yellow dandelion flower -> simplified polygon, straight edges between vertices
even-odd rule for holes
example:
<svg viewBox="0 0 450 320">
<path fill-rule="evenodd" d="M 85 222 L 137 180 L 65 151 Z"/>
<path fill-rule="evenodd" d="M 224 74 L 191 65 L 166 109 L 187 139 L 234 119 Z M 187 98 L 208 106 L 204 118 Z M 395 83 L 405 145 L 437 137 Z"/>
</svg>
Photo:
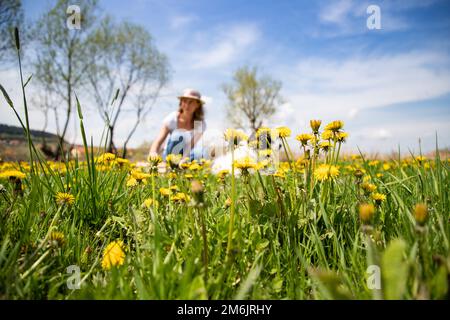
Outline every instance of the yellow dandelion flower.
<svg viewBox="0 0 450 320">
<path fill-rule="evenodd" d="M 153 206 L 157 207 L 159 206 L 159 202 L 158 201 L 151 198 L 149 198 L 145 200 L 144 201 L 142 205 L 142 207 L 144 207 L 148 209 L 152 208 Z"/>
<path fill-rule="evenodd" d="M 130 166 L 130 161 L 127 159 L 120 158 L 116 158 L 114 163 L 118 165 L 120 168 L 127 167 L 129 164 Z"/>
<path fill-rule="evenodd" d="M 361 185 L 361 186 L 364 191 L 369 194 L 370 193 L 374 192 L 376 189 L 377 188 L 376 185 L 369 183 L 366 182 Z"/>
<path fill-rule="evenodd" d="M 190 197 L 184 193 L 180 192 L 178 193 L 177 193 L 170 199 L 173 201 L 179 203 L 186 203 L 190 201 Z"/>
<path fill-rule="evenodd" d="M 97 158 L 97 163 L 100 164 L 104 163 L 106 164 L 110 164 L 114 159 L 115 161 L 116 157 L 114 154 L 110 153 L 104 153 L 104 154 Z"/>
<path fill-rule="evenodd" d="M 189 170 L 194 171 L 202 170 L 201 169 L 202 167 L 198 164 L 196 163 L 194 163 L 189 166 Z"/>
<path fill-rule="evenodd" d="M 0 179 L 16 179 L 21 180 L 26 178 L 26 174 L 20 171 L 16 170 L 8 170 L 0 173 Z"/>
<path fill-rule="evenodd" d="M 273 176 L 283 179 L 286 177 L 284 170 L 277 170 L 276 173 L 273 174 Z"/>
<path fill-rule="evenodd" d="M 160 188 L 159 190 L 161 195 L 164 196 L 168 197 L 169 196 L 172 194 L 172 190 L 168 188 Z"/>
<path fill-rule="evenodd" d="M 103 253 L 102 266 L 103 270 L 108 270 L 113 266 L 119 266 L 123 264 L 125 259 L 125 254 L 123 248 L 123 242 L 119 240 L 110 243 L 105 249 Z"/>
<path fill-rule="evenodd" d="M 193 177 L 193 175 L 191 174 L 186 174 L 183 176 L 187 179 L 192 179 Z"/>
<path fill-rule="evenodd" d="M 332 148 L 332 144 L 328 141 L 322 141 L 319 143 L 319 147 L 326 152 L 330 149 Z"/>
<path fill-rule="evenodd" d="M 230 174 L 229 173 L 229 170 L 225 169 L 224 170 L 220 170 L 217 174 L 217 175 L 220 179 L 224 179 L 226 175 Z"/>
<path fill-rule="evenodd" d="M 256 170 L 260 170 L 268 166 L 270 162 L 268 161 L 270 160 L 264 160 L 257 162 L 257 163 L 254 169 Z"/>
<path fill-rule="evenodd" d="M 235 145 L 237 145 L 242 141 L 246 141 L 248 140 L 248 136 L 243 132 L 240 130 L 232 129 L 230 128 L 225 131 L 224 136 L 225 140 Z"/>
<path fill-rule="evenodd" d="M 184 169 L 188 169 L 190 167 L 191 163 L 189 162 L 182 162 L 180 165 L 181 168 Z"/>
<path fill-rule="evenodd" d="M 257 164 L 252 158 L 248 157 L 244 157 L 244 158 L 237 160 L 234 161 L 234 166 L 239 169 L 243 171 L 243 172 L 248 170 L 251 169 L 255 169 L 257 165 Z"/>
<path fill-rule="evenodd" d="M 309 164 L 309 160 L 303 157 L 301 157 L 297 159 L 296 163 L 296 167 L 300 169 L 304 169 Z"/>
<path fill-rule="evenodd" d="M 424 156 L 418 156 L 415 158 L 418 163 L 421 164 L 427 160 L 428 159 Z"/>
<path fill-rule="evenodd" d="M 344 122 L 340 120 L 335 120 L 337 121 L 332 121 L 332 122 L 326 125 L 325 130 L 329 130 L 335 132 L 336 132 L 343 128 L 344 124 Z"/>
<path fill-rule="evenodd" d="M 383 170 L 385 171 L 389 171 L 391 169 L 391 165 L 388 163 L 384 163 L 383 166 Z"/>
<path fill-rule="evenodd" d="M 284 127 L 279 127 L 276 129 L 280 138 L 285 138 L 290 136 L 291 135 L 291 131 L 288 127 L 282 126 Z"/>
<path fill-rule="evenodd" d="M 132 178 L 134 178 L 139 184 L 142 183 L 146 184 L 146 179 L 151 177 L 151 174 L 146 173 L 136 170 L 132 170 L 130 174 Z"/>
<path fill-rule="evenodd" d="M 422 203 L 419 203 L 415 205 L 413 210 L 415 221 L 420 225 L 424 225 L 428 218 L 428 210 L 427 205 Z"/>
<path fill-rule="evenodd" d="M 224 206 L 226 208 L 230 207 L 232 202 L 232 199 L 231 198 L 227 198 L 225 201 Z"/>
<path fill-rule="evenodd" d="M 339 174 L 339 170 L 336 166 L 332 165 L 322 164 L 314 171 L 314 174 L 315 178 L 319 181 L 325 181 L 327 180 L 336 178 Z"/>
<path fill-rule="evenodd" d="M 180 154 L 170 154 L 166 156 L 166 161 L 169 165 L 171 169 L 173 169 L 177 168 L 180 163 L 182 159 L 182 155 Z"/>
<path fill-rule="evenodd" d="M 341 142 L 345 142 L 347 140 L 348 136 L 349 136 L 347 132 L 338 132 L 336 135 L 336 137 L 337 141 Z"/>
<path fill-rule="evenodd" d="M 128 187 L 134 187 L 138 185 L 138 181 L 135 178 L 131 177 L 127 180 L 126 185 Z"/>
<path fill-rule="evenodd" d="M 172 180 L 173 179 L 177 178 L 177 174 L 174 172 L 169 172 L 167 175 L 168 179 Z"/>
<path fill-rule="evenodd" d="M 65 237 L 63 233 L 61 232 L 56 231 L 52 231 L 50 234 L 49 240 L 57 246 L 60 247 L 65 243 Z"/>
<path fill-rule="evenodd" d="M 147 161 L 150 163 L 151 167 L 157 167 L 159 163 L 163 162 L 161 156 L 157 155 L 154 155 L 152 154 L 147 157 Z"/>
<path fill-rule="evenodd" d="M 300 141 L 303 146 L 307 145 L 308 141 L 314 138 L 314 136 L 310 134 L 307 133 L 303 133 L 296 136 L 296 140 Z"/>
<path fill-rule="evenodd" d="M 386 195 L 379 193 L 373 193 L 371 196 L 373 200 L 374 200 L 377 205 L 379 205 L 384 201 L 386 200 Z"/>
<path fill-rule="evenodd" d="M 359 206 L 359 216 L 361 220 L 361 221 L 365 223 L 370 221 L 372 218 L 375 212 L 375 208 L 373 205 L 373 204 L 364 203 Z"/>
<path fill-rule="evenodd" d="M 75 202 L 75 198 L 72 194 L 68 193 L 66 193 L 58 192 L 55 197 L 58 205 L 71 205 Z"/>
<path fill-rule="evenodd" d="M 258 137 L 262 135 L 275 135 L 277 132 L 268 127 L 262 127 L 258 128 L 258 129 L 256 133 L 257 138 Z"/>
<path fill-rule="evenodd" d="M 334 135 L 332 131 L 330 130 L 326 130 L 322 132 L 321 137 L 324 140 L 330 140 L 332 139 Z"/>
<path fill-rule="evenodd" d="M 313 132 L 313 133 L 318 134 L 318 132 L 322 122 L 321 120 L 310 120 L 310 126 Z"/>
<path fill-rule="evenodd" d="M 378 160 L 371 160 L 373 161 L 369 161 L 368 165 L 372 167 L 375 167 L 379 165 L 380 161 Z"/>
<path fill-rule="evenodd" d="M 361 179 L 363 176 L 365 172 L 363 169 L 355 169 L 354 173 L 353 171 L 354 176 L 358 179 Z"/>
</svg>

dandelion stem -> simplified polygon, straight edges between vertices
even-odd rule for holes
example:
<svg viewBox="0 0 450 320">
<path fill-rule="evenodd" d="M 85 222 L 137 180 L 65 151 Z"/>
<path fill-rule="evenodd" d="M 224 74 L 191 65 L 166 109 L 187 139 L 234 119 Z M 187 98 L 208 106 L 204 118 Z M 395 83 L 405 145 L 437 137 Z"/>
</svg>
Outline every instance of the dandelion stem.
<svg viewBox="0 0 450 320">
<path fill-rule="evenodd" d="M 231 200 L 230 211 L 229 230 L 228 234 L 227 253 L 227 257 L 228 261 L 230 259 L 232 242 L 233 228 L 234 223 L 235 205 L 235 196 L 236 198 L 235 191 L 235 181 L 234 150 L 234 145 L 231 145 L 232 166 L 231 169 Z"/>
</svg>

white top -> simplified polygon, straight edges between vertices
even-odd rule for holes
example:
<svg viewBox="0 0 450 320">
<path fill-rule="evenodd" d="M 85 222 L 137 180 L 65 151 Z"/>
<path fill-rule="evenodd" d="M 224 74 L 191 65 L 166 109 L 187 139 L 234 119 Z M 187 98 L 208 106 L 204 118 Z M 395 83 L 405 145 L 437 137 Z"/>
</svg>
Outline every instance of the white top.
<svg viewBox="0 0 450 320">
<path fill-rule="evenodd" d="M 167 115 L 163 120 L 163 124 L 168 128 L 170 133 L 177 129 L 184 131 L 193 131 L 191 130 L 183 129 L 179 129 L 177 124 L 178 124 L 177 118 L 178 114 L 177 110 Z M 206 123 L 203 119 L 202 123 L 202 127 L 198 129 L 202 130 L 200 131 L 205 131 L 206 129 Z"/>
<path fill-rule="evenodd" d="M 174 133 L 176 140 L 178 136 L 184 136 L 184 139 L 187 139 L 187 141 L 190 141 L 192 132 L 196 129 L 201 132 L 204 132 L 206 129 L 206 124 L 204 120 L 202 122 L 202 126 L 198 128 L 195 128 L 196 125 L 199 125 L 196 123 L 194 123 L 194 130 L 190 130 L 179 128 L 178 127 L 178 122 L 177 118 L 178 114 L 178 111 L 174 111 L 167 115 L 163 120 L 163 124 L 168 128 L 169 132 L 169 136 L 164 144 L 164 150 L 165 150 L 167 146 L 167 142 Z"/>
</svg>

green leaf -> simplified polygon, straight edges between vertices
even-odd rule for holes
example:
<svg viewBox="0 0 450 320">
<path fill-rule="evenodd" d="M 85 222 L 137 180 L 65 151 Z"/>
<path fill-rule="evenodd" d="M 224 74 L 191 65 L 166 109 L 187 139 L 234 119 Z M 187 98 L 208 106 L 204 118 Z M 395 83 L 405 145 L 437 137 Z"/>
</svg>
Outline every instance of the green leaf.
<svg viewBox="0 0 450 320">
<path fill-rule="evenodd" d="M 32 77 L 32 75 L 30 75 L 25 83 L 23 87 L 25 88 L 30 81 Z"/>
<path fill-rule="evenodd" d="M 310 270 L 309 272 L 311 276 L 315 279 L 318 285 L 318 291 L 322 295 L 316 298 L 322 299 L 341 300 L 346 300 L 353 299 L 350 290 L 344 285 L 342 280 L 340 276 L 336 272 L 332 271 L 324 270 Z"/>
<path fill-rule="evenodd" d="M 2 93 L 5 99 L 12 109 L 14 109 L 14 107 L 13 103 L 8 94 L 2 85 L 0 83 L 0 91 L 2 91 Z"/>
<path fill-rule="evenodd" d="M 248 274 L 246 279 L 241 285 L 236 296 L 235 297 L 236 300 L 240 300 L 245 299 L 250 290 L 256 282 L 259 276 L 261 270 L 261 266 L 260 265 L 256 265 L 256 267 L 252 268 Z"/>
<path fill-rule="evenodd" d="M 278 293 L 279 292 L 282 290 L 283 286 L 283 279 L 277 276 L 273 281 L 272 283 L 272 287 L 274 291 Z"/>
<path fill-rule="evenodd" d="M 448 291 L 448 274 L 447 269 L 445 265 L 441 265 L 443 266 L 440 266 L 431 282 L 431 291 L 433 295 L 432 299 L 445 299 L 445 297 Z"/>
<path fill-rule="evenodd" d="M 113 103 L 117 100 L 120 90 L 121 89 L 117 89 L 114 97 L 112 101 L 111 100 L 111 105 L 113 105 Z"/>
<path fill-rule="evenodd" d="M 16 26 L 14 30 L 15 39 L 16 47 L 19 52 L 20 49 L 20 43 L 19 30 Z"/>
<path fill-rule="evenodd" d="M 202 276 L 199 276 L 195 277 L 191 284 L 189 288 L 189 300 L 204 300 L 208 299 L 208 297 L 204 282 Z"/>
<path fill-rule="evenodd" d="M 401 239 L 398 239 L 391 241 L 383 254 L 381 260 L 382 286 L 385 299 L 402 299 L 406 289 L 408 274 L 408 266 L 404 258 L 407 247 L 406 243 Z"/>
<path fill-rule="evenodd" d="M 79 102 L 79 100 L 76 94 L 75 94 L 77 105 L 77 109 L 80 121 L 81 120 L 83 120 L 83 114 L 82 116 L 81 106 Z"/>
<path fill-rule="evenodd" d="M 269 244 L 270 243 L 269 240 L 264 240 L 266 241 L 263 241 L 257 244 L 256 249 L 256 250 L 260 251 L 266 248 Z"/>
<path fill-rule="evenodd" d="M 249 202 L 251 215 L 253 216 L 254 215 L 261 214 L 262 209 L 262 205 L 261 205 L 260 201 L 253 199 L 252 198 Z"/>
</svg>

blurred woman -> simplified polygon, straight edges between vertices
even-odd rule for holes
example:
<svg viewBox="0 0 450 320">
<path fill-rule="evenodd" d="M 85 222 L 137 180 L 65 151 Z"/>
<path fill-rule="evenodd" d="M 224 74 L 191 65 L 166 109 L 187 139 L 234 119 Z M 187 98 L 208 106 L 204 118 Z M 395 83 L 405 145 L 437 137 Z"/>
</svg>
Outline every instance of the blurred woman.
<svg viewBox="0 0 450 320">
<path fill-rule="evenodd" d="M 168 138 L 163 151 L 163 161 L 170 154 L 180 154 L 193 160 L 203 158 L 205 153 L 200 141 L 203 133 L 206 128 L 206 124 L 204 120 L 204 102 L 201 97 L 201 94 L 196 90 L 190 89 L 186 89 L 181 96 L 178 97 L 179 102 L 178 110 L 170 113 L 163 119 L 163 124 L 157 137 L 153 142 L 150 149 L 149 155 L 152 156 L 158 155 L 163 142 Z"/>
</svg>

